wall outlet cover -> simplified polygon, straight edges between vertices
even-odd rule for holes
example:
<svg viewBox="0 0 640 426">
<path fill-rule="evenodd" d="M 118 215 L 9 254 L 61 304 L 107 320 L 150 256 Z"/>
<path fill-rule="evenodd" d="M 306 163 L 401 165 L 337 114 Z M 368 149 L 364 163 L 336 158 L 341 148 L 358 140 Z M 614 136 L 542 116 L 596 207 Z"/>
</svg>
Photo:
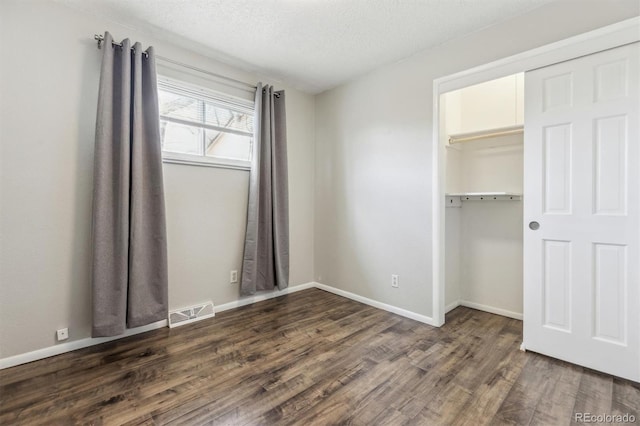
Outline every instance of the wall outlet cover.
<svg viewBox="0 0 640 426">
<path fill-rule="evenodd" d="M 68 328 L 64 328 L 56 331 L 58 341 L 62 341 L 68 339 L 69 335 L 68 334 Z"/>
</svg>

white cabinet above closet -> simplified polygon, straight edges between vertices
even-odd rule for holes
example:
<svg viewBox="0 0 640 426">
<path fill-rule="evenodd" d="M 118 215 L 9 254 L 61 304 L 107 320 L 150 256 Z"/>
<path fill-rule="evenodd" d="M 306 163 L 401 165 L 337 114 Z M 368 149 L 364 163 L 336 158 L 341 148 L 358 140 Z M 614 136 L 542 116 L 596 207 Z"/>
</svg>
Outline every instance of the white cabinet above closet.
<svg viewBox="0 0 640 426">
<path fill-rule="evenodd" d="M 485 132 L 521 129 L 523 124 L 524 96 L 524 74 L 516 74 L 446 93 L 444 106 L 446 121 L 445 126 L 450 137 L 462 134 L 476 134 Z"/>
</svg>

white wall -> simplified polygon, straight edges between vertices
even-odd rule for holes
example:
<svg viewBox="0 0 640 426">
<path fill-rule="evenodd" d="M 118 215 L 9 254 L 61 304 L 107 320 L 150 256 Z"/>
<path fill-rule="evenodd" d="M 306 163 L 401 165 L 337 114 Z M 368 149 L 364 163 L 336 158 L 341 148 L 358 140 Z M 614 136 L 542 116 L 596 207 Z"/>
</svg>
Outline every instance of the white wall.
<svg viewBox="0 0 640 426">
<path fill-rule="evenodd" d="M 580 1 L 579 11 L 575 2 L 558 2 L 538 8 L 529 13 L 382 68 L 316 97 L 316 179 L 315 266 L 316 280 L 329 285 L 424 315 L 432 315 L 431 248 L 433 231 L 431 219 L 432 87 L 434 79 L 527 50 L 638 15 L 640 6 L 636 0 L 615 2 Z M 390 274 L 400 274 L 400 287 L 395 289 L 390 286 Z"/>
<path fill-rule="evenodd" d="M 462 208 L 454 207 L 445 209 L 445 308 L 451 308 L 459 305 L 462 298 L 462 291 L 463 285 L 461 282 L 462 277 L 463 255 L 462 246 L 465 242 L 462 233 Z"/>
<path fill-rule="evenodd" d="M 515 315 L 521 315 L 523 311 L 523 213 L 521 201 L 466 201 L 461 209 L 447 209 L 451 210 L 460 210 L 460 242 L 461 275 L 459 279 L 459 292 L 461 301 L 496 310 L 505 311 Z"/>
<path fill-rule="evenodd" d="M 445 166 L 445 193 L 459 193 L 464 191 L 462 180 L 462 152 L 460 148 L 448 144 L 449 133 L 454 130 L 459 131 L 462 127 L 462 100 L 461 91 L 457 90 L 440 96 L 440 107 L 445 113 L 439 115 L 439 128 L 444 129 L 440 134 L 440 143 L 444 148 Z M 457 306 L 461 299 L 462 256 L 461 213 L 461 208 L 445 208 L 445 310 Z"/>
<path fill-rule="evenodd" d="M 447 97 L 457 98 L 460 103 L 460 109 L 457 114 L 460 122 L 458 127 L 450 127 L 449 133 L 462 133 L 479 131 L 523 124 L 523 117 L 521 113 L 524 106 L 524 84 L 517 84 L 523 81 L 523 73 L 520 73 L 496 79 L 464 88 L 453 92 L 445 93 Z"/>
<path fill-rule="evenodd" d="M 514 315 L 522 315 L 523 301 L 522 257 L 523 247 L 523 210 L 522 201 L 464 201 L 461 208 L 447 208 L 445 212 L 446 228 L 445 253 L 446 259 L 445 292 L 447 305 L 453 303 L 456 296 L 460 302 L 508 312 Z M 502 192 L 523 193 L 523 134 L 504 137 L 467 142 L 455 145 L 459 150 L 447 149 L 447 170 L 455 169 L 460 176 L 454 182 L 462 182 L 455 192 Z"/>
<path fill-rule="evenodd" d="M 449 308 L 460 304 L 521 317 L 523 304 L 522 253 L 523 249 L 522 216 L 522 201 L 462 201 L 461 207 L 445 208 L 445 306 Z M 448 135 L 494 129 L 517 124 L 522 125 L 522 120 L 517 120 L 518 112 L 523 110 L 523 87 L 517 84 L 518 74 L 472 86 L 444 94 L 440 96 L 441 119 L 441 144 L 444 148 L 446 167 L 445 193 L 482 192 L 509 192 L 522 194 L 523 189 L 523 134 L 448 144 Z"/>
<path fill-rule="evenodd" d="M 288 115 L 291 234 L 291 285 L 316 280 L 425 315 L 431 315 L 431 128 L 433 79 L 637 15 L 638 2 L 632 0 L 617 2 L 581 2 L 580 19 L 575 19 L 575 2 L 547 5 L 526 15 L 390 65 L 314 98 L 286 86 Z M 89 336 L 90 324 L 89 252 L 93 143 L 100 56 L 91 35 L 109 29 L 117 39 L 127 37 L 156 46 L 159 54 L 246 81 L 266 80 L 94 16 L 83 14 L 46 0 L 2 0 L 0 8 L 0 358 L 55 345 L 54 330 L 68 325 L 71 341 Z M 217 305 L 237 299 L 237 288 L 227 283 L 229 268 L 239 268 L 246 201 L 247 172 L 173 165 L 165 165 L 170 263 L 170 306 L 176 308 L 212 298 Z M 390 274 L 400 274 L 400 289 L 391 289 Z"/>
<path fill-rule="evenodd" d="M 249 74 L 121 26 L 49 1 L 21 1 L 2 0 L 0 7 L 0 359 L 54 345 L 56 328 L 70 327 L 70 341 L 89 337 L 91 324 L 89 268 L 94 129 L 101 53 L 96 48 L 93 34 L 109 30 L 116 39 L 128 37 L 156 47 L 158 54 L 248 82 L 270 81 L 263 77 Z M 211 299 L 217 304 L 238 300 L 238 287 L 228 283 L 230 269 L 240 269 L 246 209 L 248 172 L 222 169 L 165 164 L 166 205 L 168 220 L 170 307 L 175 308 Z M 291 286 L 313 281 L 313 219 L 314 97 L 277 83 L 275 87 L 287 90 L 291 252 Z"/>
</svg>

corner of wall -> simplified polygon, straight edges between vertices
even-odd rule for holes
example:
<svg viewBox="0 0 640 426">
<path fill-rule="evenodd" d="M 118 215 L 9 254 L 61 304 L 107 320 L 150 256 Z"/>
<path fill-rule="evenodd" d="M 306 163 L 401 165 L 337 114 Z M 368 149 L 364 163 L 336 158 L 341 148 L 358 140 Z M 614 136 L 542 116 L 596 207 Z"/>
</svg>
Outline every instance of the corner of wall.
<svg viewBox="0 0 640 426">
<path fill-rule="evenodd" d="M 313 130 L 312 143 L 312 157 L 313 162 L 312 169 L 312 189 L 313 193 L 312 202 L 312 243 L 311 247 L 312 265 L 312 282 L 317 279 L 316 270 L 317 272 L 316 263 L 316 205 L 317 201 L 316 198 L 317 194 L 316 179 L 317 163 L 318 159 L 317 154 L 317 102 L 319 94 L 313 94 L 313 113 L 312 126 Z"/>
</svg>

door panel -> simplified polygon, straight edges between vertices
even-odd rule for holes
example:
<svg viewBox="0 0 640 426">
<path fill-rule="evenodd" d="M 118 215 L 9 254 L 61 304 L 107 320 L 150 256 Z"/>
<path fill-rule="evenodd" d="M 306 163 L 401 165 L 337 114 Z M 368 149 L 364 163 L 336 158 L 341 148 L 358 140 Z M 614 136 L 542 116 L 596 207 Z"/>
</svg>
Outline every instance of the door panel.
<svg viewBox="0 0 640 426">
<path fill-rule="evenodd" d="M 595 119 L 595 144 L 594 159 L 595 163 L 594 214 L 609 214 L 622 215 L 626 214 L 627 189 L 627 163 L 626 159 L 627 145 L 627 117 L 625 115 Z"/>
<path fill-rule="evenodd" d="M 524 348 L 640 382 L 640 208 L 639 73 L 638 61 L 640 45 L 635 43 L 525 73 L 524 286 Z M 527 225 L 533 221 L 540 223 L 539 230 L 532 229 Z"/>
<path fill-rule="evenodd" d="M 595 79 L 595 101 L 598 102 L 617 99 L 628 96 L 628 60 L 625 58 L 596 66 L 595 71 L 596 78 Z"/>
<path fill-rule="evenodd" d="M 543 164 L 544 170 L 544 212 L 547 214 L 571 214 L 571 181 L 572 177 L 571 170 L 571 157 L 572 151 L 571 128 L 571 124 L 561 124 L 544 128 L 544 160 Z"/>
<path fill-rule="evenodd" d="M 544 307 L 544 316 L 543 325 L 546 327 L 567 332 L 571 332 L 571 306 L 570 302 L 571 276 L 571 243 L 567 241 L 555 241 L 545 240 L 543 243 L 545 248 L 544 263 L 543 267 L 544 271 L 544 291 L 543 295 Z"/>
<path fill-rule="evenodd" d="M 595 328 L 594 337 L 624 345 L 626 341 L 626 331 L 627 327 L 626 308 L 627 281 L 624 274 L 627 269 L 626 246 L 611 244 L 594 244 L 594 300 Z"/>
<path fill-rule="evenodd" d="M 543 87 L 543 111 L 548 111 L 557 108 L 567 107 L 571 106 L 573 95 L 573 74 L 570 72 L 551 75 L 542 81 Z"/>
</svg>

